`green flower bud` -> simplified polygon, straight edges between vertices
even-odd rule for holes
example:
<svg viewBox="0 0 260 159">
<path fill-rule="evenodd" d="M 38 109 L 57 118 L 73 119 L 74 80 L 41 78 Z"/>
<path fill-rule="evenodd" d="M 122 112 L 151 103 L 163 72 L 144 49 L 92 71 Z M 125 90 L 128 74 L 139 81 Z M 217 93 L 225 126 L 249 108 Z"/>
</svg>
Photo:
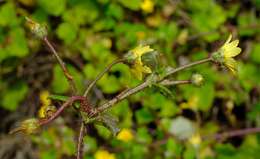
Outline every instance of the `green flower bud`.
<svg viewBox="0 0 260 159">
<path fill-rule="evenodd" d="M 153 51 L 146 54 L 145 54 L 141 57 L 141 61 L 144 62 L 142 63 L 152 69 L 153 71 L 158 70 L 159 66 L 159 53 L 157 51 Z"/>
<path fill-rule="evenodd" d="M 202 75 L 197 73 L 196 73 L 192 75 L 191 78 L 191 83 L 196 86 L 200 86 L 204 83 L 204 79 Z"/>
<path fill-rule="evenodd" d="M 34 21 L 27 17 L 26 16 L 27 25 L 32 33 L 37 37 L 37 38 L 42 39 L 47 36 L 48 33 L 47 30 L 46 26 L 40 24 Z"/>
<path fill-rule="evenodd" d="M 221 64 L 224 62 L 224 58 L 223 54 L 219 51 L 215 52 L 214 52 L 211 57 L 212 57 L 213 61 L 214 61 Z"/>
<path fill-rule="evenodd" d="M 40 128 L 40 124 L 38 119 L 34 118 L 30 118 L 32 119 L 27 119 L 22 122 L 21 123 L 19 127 L 14 129 L 10 131 L 10 134 L 17 133 L 17 132 L 21 132 L 25 134 L 33 134 L 38 132 Z"/>
</svg>

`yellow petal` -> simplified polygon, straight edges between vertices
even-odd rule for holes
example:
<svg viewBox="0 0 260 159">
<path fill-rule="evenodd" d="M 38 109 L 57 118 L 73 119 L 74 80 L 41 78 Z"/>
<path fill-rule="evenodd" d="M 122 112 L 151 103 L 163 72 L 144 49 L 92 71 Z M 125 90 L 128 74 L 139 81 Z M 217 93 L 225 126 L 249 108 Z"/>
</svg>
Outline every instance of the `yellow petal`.
<svg viewBox="0 0 260 159">
<path fill-rule="evenodd" d="M 226 58 L 224 63 L 227 68 L 235 75 L 237 74 L 237 62 L 232 58 Z"/>
<path fill-rule="evenodd" d="M 152 73 L 151 69 L 149 67 L 145 66 L 142 67 L 142 72 L 147 73 Z"/>
<path fill-rule="evenodd" d="M 237 47 L 239 43 L 239 40 L 235 40 L 228 44 L 229 45 L 231 46 L 229 47 Z"/>
<path fill-rule="evenodd" d="M 143 75 L 142 77 L 142 71 L 135 67 L 134 66 L 131 70 L 132 74 L 139 80 L 142 80 Z"/>
<path fill-rule="evenodd" d="M 241 53 L 241 48 L 237 47 L 233 47 L 235 48 L 231 48 L 224 53 L 224 55 L 227 59 L 228 58 L 234 57 Z"/>
<path fill-rule="evenodd" d="M 138 57 L 139 57 L 146 53 L 153 51 L 154 50 L 149 47 L 151 46 L 142 46 L 140 45 L 138 46 L 132 50 L 134 54 Z"/>
<path fill-rule="evenodd" d="M 228 44 L 231 40 L 232 38 L 232 34 L 230 34 L 228 38 L 224 44 L 224 45 Z"/>
</svg>

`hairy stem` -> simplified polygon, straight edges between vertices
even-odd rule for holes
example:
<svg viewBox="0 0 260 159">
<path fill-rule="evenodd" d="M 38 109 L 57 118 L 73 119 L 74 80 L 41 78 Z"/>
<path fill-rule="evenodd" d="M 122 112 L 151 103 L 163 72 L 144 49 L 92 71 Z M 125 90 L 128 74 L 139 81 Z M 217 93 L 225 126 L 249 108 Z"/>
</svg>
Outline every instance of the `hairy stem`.
<svg viewBox="0 0 260 159">
<path fill-rule="evenodd" d="M 92 81 L 84 93 L 84 95 L 82 96 L 86 97 L 90 91 L 97 82 L 99 80 L 104 76 L 104 74 L 108 72 L 112 67 L 113 66 L 116 64 L 120 63 L 125 61 L 125 59 L 118 59 L 114 61 L 110 64 L 99 74 L 97 76 L 94 80 L 95 81 Z"/>
<path fill-rule="evenodd" d="M 182 66 L 180 66 L 177 68 L 171 70 L 167 72 L 167 74 L 163 77 L 165 78 L 175 73 L 190 67 L 201 64 L 206 63 L 212 61 L 212 58 L 210 57 L 205 59 L 204 59 L 190 63 Z"/>
<path fill-rule="evenodd" d="M 165 86 L 179 85 L 182 84 L 189 84 L 192 82 L 189 80 L 183 80 L 177 81 L 167 80 L 168 79 L 164 80 L 161 82 L 159 83 Z"/>
<path fill-rule="evenodd" d="M 128 89 L 124 91 L 112 99 L 107 102 L 103 104 L 99 107 L 97 108 L 97 112 L 100 113 L 111 107 L 115 104 L 123 100 L 129 96 L 138 92 L 146 88 L 152 83 L 148 82 L 147 80 L 135 87 L 130 89 Z M 175 69 L 170 70 L 163 78 L 156 80 L 158 81 L 154 81 L 158 83 L 163 82 L 164 79 L 170 75 L 171 75 L 177 72 L 193 66 L 205 63 L 213 60 L 211 58 L 207 58 L 202 60 L 201 60 L 185 65 L 179 67 Z M 174 84 L 183 84 L 182 82 L 178 83 L 178 82 Z M 185 81 L 184 83 L 186 83 Z"/>
<path fill-rule="evenodd" d="M 84 147 L 83 143 L 83 139 L 85 135 L 86 131 L 85 133 L 86 130 L 84 122 L 82 121 L 81 123 L 80 130 L 78 138 L 77 147 L 77 159 L 82 159 L 83 155 L 82 157 L 83 151 L 83 145 Z"/>
<path fill-rule="evenodd" d="M 73 92 L 74 95 L 77 91 L 76 92 L 76 87 L 75 83 L 73 79 L 73 78 L 72 74 L 71 76 L 65 64 L 58 54 L 54 47 L 53 46 L 50 42 L 47 37 L 44 37 L 43 40 L 45 43 L 49 48 L 57 60 L 59 64 L 63 71 L 64 75 L 68 81 L 71 88 Z"/>
</svg>

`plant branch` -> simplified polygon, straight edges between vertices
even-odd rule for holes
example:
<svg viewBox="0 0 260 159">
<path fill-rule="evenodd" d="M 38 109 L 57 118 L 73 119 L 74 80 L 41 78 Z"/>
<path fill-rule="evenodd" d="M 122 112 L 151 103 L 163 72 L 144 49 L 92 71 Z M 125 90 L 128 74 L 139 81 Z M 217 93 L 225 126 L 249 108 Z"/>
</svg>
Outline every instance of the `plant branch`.
<svg viewBox="0 0 260 159">
<path fill-rule="evenodd" d="M 73 77 L 69 72 L 65 64 L 58 54 L 54 47 L 53 46 L 50 42 L 47 37 L 44 37 L 43 40 L 45 43 L 49 48 L 57 60 L 59 64 L 62 69 L 65 76 L 68 81 L 71 88 L 73 92 L 74 95 L 77 92 L 76 89 L 75 83 L 73 79 Z"/>
<path fill-rule="evenodd" d="M 104 76 L 104 74 L 108 72 L 112 67 L 113 66 L 116 64 L 120 63 L 125 61 L 125 59 L 121 58 L 123 59 L 118 59 L 114 61 L 110 64 L 99 74 L 97 76 L 94 80 L 95 81 L 92 81 L 84 93 L 84 95 L 82 96 L 86 97 L 90 91 L 97 82 L 99 80 Z"/>
<path fill-rule="evenodd" d="M 63 104 L 50 118 L 41 120 L 40 122 L 40 126 L 45 125 L 51 122 L 55 119 L 63 112 L 65 108 L 71 105 L 76 101 L 80 101 L 84 100 L 84 97 L 80 96 L 73 96 L 71 97 L 64 103 Z"/>
<path fill-rule="evenodd" d="M 112 99 L 107 102 L 103 104 L 99 107 L 97 109 L 97 113 L 100 113 L 111 107 L 115 104 L 123 100 L 129 96 L 138 92 L 146 88 L 152 84 L 150 81 L 147 80 L 135 87 L 130 89 L 128 89 L 124 91 Z M 173 69 L 166 73 L 166 74 L 163 78 L 159 78 L 154 82 L 157 83 L 163 82 L 164 79 L 170 75 L 171 75 L 177 72 L 193 66 L 205 63 L 213 60 L 211 58 L 207 58 L 202 60 L 201 60 L 185 65 L 179 67 L 175 69 Z M 178 82 L 174 84 L 184 84 L 182 82 L 180 83 L 179 83 Z"/>
</svg>

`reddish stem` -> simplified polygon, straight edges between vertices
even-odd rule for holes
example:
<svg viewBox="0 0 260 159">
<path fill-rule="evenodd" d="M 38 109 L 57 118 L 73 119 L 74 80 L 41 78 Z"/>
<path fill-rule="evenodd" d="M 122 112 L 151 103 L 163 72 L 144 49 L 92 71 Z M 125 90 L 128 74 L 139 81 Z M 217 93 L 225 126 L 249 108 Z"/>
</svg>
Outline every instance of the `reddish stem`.
<svg viewBox="0 0 260 159">
<path fill-rule="evenodd" d="M 49 123 L 55 119 L 62 113 L 65 108 L 71 105 L 76 101 L 81 101 L 85 100 L 85 97 L 81 96 L 73 96 L 71 97 L 64 103 L 63 104 L 50 118 L 41 120 L 40 122 L 40 126 L 45 125 Z"/>
</svg>

